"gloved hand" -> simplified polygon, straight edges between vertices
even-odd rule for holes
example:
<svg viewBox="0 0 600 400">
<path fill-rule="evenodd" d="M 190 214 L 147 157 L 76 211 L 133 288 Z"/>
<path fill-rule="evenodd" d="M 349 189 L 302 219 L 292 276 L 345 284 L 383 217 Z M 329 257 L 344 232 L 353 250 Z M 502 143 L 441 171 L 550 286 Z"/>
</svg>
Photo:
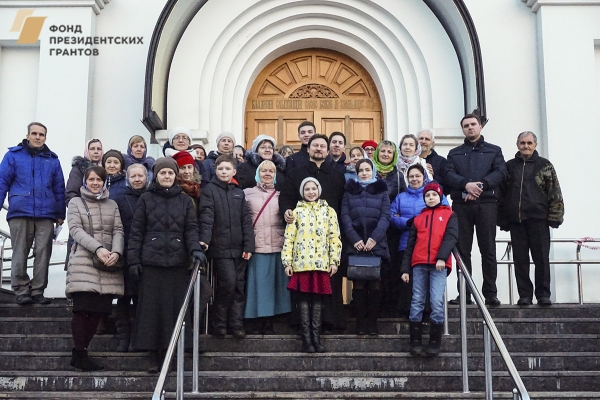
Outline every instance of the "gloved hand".
<svg viewBox="0 0 600 400">
<path fill-rule="evenodd" d="M 406 226 L 407 228 L 411 228 L 413 226 L 414 222 L 414 217 L 406 221 Z"/>
<path fill-rule="evenodd" d="M 204 272 L 201 273 L 205 274 L 206 272 L 207 259 L 203 251 L 198 250 L 194 250 L 192 253 L 193 263 L 195 264 L 197 261 L 200 265 L 200 270 Z"/>
<path fill-rule="evenodd" d="M 548 223 L 550 227 L 556 229 L 560 226 L 560 222 L 559 221 L 549 220 Z"/>
<path fill-rule="evenodd" d="M 128 271 L 131 278 L 132 278 L 139 281 L 141 278 L 142 272 L 142 268 L 141 264 L 134 264 L 129 266 L 129 271 Z"/>
</svg>

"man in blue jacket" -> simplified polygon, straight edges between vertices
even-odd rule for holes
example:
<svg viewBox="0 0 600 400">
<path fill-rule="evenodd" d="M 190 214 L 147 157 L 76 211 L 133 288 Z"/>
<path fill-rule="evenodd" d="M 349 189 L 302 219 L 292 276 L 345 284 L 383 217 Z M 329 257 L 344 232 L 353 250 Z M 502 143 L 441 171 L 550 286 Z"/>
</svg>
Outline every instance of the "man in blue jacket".
<svg viewBox="0 0 600 400">
<path fill-rule="evenodd" d="M 459 237 L 457 247 L 470 274 L 472 273 L 471 252 L 474 232 L 476 227 L 478 244 L 482 259 L 483 286 L 482 291 L 486 304 L 490 306 L 499 306 L 500 302 L 497 297 L 496 279 L 497 275 L 496 244 L 495 246 L 498 191 L 499 187 L 507 177 L 507 169 L 500 147 L 486 142 L 481 134 L 482 127 L 480 118 L 473 114 L 466 114 L 461 121 L 461 126 L 465 139 L 462 145 L 450 150 L 447 160 L 447 171 L 443 181 L 450 187 L 453 203 L 452 207 L 458 218 L 459 230 Z M 473 302 L 469 293 L 466 300 L 468 305 Z M 458 304 L 458 299 L 450 301 L 451 304 Z"/>
<path fill-rule="evenodd" d="M 9 204 L 7 218 L 10 230 L 12 247 L 11 276 L 11 285 L 16 295 L 17 304 L 24 305 L 33 303 L 46 304 L 51 303 L 43 294 L 48 282 L 48 270 L 52 247 L 55 225 L 62 225 L 65 218 L 65 187 L 63 174 L 58 157 L 45 145 L 47 128 L 39 122 L 31 122 L 27 128 L 27 136 L 19 145 L 9 148 L 0 165 L 0 199 L 3 203 L 8 193 Z M 34 252 L 33 279 L 29 278 L 27 271 L 27 256 L 35 238 Z"/>
</svg>

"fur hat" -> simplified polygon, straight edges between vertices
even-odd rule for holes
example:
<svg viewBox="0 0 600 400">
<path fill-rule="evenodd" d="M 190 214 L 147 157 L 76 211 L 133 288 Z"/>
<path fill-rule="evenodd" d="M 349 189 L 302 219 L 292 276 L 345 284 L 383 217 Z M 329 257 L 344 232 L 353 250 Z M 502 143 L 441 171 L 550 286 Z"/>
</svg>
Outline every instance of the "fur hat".
<svg viewBox="0 0 600 400">
<path fill-rule="evenodd" d="M 302 198 L 304 199 L 304 195 L 303 190 L 305 185 L 309 182 L 313 182 L 317 185 L 319 197 L 321 196 L 322 190 L 321 185 L 318 180 L 312 177 L 307 177 L 301 182 L 299 191 Z"/>
<path fill-rule="evenodd" d="M 175 127 L 169 131 L 169 142 L 172 146 L 173 144 L 173 138 L 178 134 L 184 134 L 189 137 L 188 138 L 191 144 L 191 132 L 188 128 L 184 127 Z"/>
<path fill-rule="evenodd" d="M 268 141 L 272 143 L 273 148 L 275 148 L 276 144 L 275 139 L 272 137 L 267 135 L 261 134 L 256 137 L 252 143 L 252 149 L 251 147 L 252 152 L 256 153 L 259 145 L 260 145 L 260 143 L 264 141 Z"/>
<path fill-rule="evenodd" d="M 192 155 L 187 151 L 180 151 L 176 153 L 171 157 L 176 161 L 176 162 L 179 168 L 180 167 L 190 164 L 194 165 L 195 161 Z"/>
<path fill-rule="evenodd" d="M 233 133 L 225 131 L 223 132 L 222 132 L 217 136 L 216 141 L 217 147 L 222 138 L 227 137 L 231 139 L 235 147 L 236 143 L 235 138 L 234 139 Z"/>
<path fill-rule="evenodd" d="M 160 170 L 165 168 L 169 168 L 173 170 L 177 175 L 179 171 L 179 169 L 177 163 L 173 158 L 169 157 L 162 157 L 157 159 L 152 168 L 154 175 L 157 176 Z"/>
</svg>

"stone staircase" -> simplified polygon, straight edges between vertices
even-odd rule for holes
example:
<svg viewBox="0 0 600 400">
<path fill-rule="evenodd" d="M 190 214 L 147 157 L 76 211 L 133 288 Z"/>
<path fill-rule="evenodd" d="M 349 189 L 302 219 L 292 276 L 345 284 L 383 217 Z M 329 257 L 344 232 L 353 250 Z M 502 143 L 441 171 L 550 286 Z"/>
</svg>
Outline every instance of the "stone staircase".
<svg viewBox="0 0 600 400">
<path fill-rule="evenodd" d="M 441 356 L 435 359 L 413 358 L 408 354 L 408 322 L 403 319 L 379 319 L 380 336 L 375 338 L 352 335 L 323 335 L 328 353 L 307 355 L 299 352 L 300 340 L 283 321 L 276 324 L 277 336 L 250 335 L 245 339 L 203 337 L 207 352 L 200 357 L 200 394 L 185 394 L 186 398 L 215 399 L 485 399 L 482 327 L 479 310 L 469 305 L 469 378 L 471 393 L 462 393 L 461 365 L 458 308 L 449 308 L 450 336 L 444 337 Z M 92 342 L 90 353 L 105 366 L 106 370 L 95 373 L 76 372 L 69 367 L 71 345 L 70 328 L 70 311 L 63 298 L 46 307 L 37 305 L 22 307 L 12 304 L 0 304 L 0 399 L 150 399 L 158 375 L 145 373 L 147 353 L 115 353 L 117 340 L 111 334 L 97 335 Z M 490 311 L 529 393 L 533 399 L 600 399 L 600 305 L 555 305 L 549 308 L 504 306 Z M 494 398 L 512 399 L 512 383 L 500 356 L 494 352 L 493 361 Z M 191 391 L 191 357 L 186 355 L 185 390 Z M 167 398 L 175 398 L 175 373 L 171 373 L 166 384 Z M 353 329 L 354 320 L 349 320 L 349 329 Z"/>
</svg>

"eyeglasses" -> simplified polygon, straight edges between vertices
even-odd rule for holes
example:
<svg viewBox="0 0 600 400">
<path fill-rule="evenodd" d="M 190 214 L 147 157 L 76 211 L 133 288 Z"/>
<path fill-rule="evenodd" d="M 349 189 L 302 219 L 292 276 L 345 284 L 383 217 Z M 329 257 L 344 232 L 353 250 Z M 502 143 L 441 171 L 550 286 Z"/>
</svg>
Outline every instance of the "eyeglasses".
<svg viewBox="0 0 600 400">
<path fill-rule="evenodd" d="M 262 146 L 258 148 L 261 150 L 271 150 L 275 149 L 272 147 L 268 147 Z"/>
<path fill-rule="evenodd" d="M 175 135 L 173 138 L 174 141 L 180 141 L 178 140 L 185 141 L 189 141 L 189 137 L 186 135 Z"/>
</svg>

